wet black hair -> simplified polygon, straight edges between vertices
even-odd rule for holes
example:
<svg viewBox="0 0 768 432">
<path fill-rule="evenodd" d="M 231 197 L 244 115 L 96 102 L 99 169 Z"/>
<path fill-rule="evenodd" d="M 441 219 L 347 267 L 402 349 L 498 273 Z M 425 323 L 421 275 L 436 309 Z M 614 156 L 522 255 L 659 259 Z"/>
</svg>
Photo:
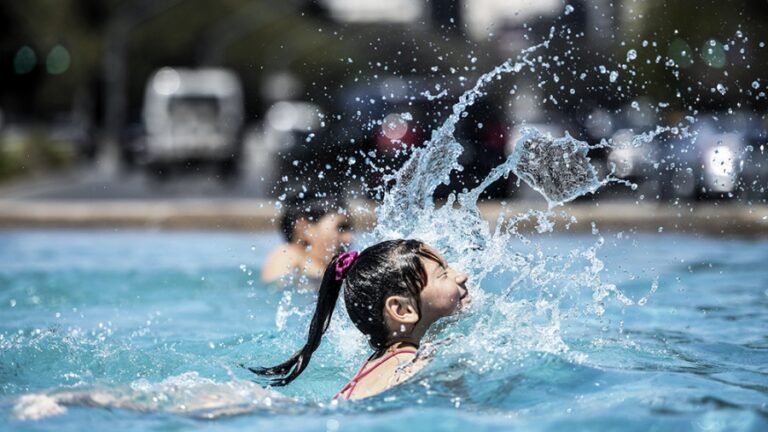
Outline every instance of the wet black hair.
<svg viewBox="0 0 768 432">
<path fill-rule="evenodd" d="M 280 230 L 287 242 L 293 242 L 295 226 L 300 219 L 305 219 L 311 223 L 315 223 L 327 214 L 337 212 L 343 212 L 347 205 L 344 199 L 334 196 L 330 196 L 312 192 L 301 192 L 286 199 L 283 204 L 283 210 L 280 221 Z"/>
<path fill-rule="evenodd" d="M 440 259 L 422 241 L 401 239 L 381 242 L 363 250 L 348 270 L 343 281 L 337 281 L 335 267 L 339 255 L 335 256 L 325 270 L 319 291 L 317 304 L 311 321 L 306 344 L 286 361 L 273 367 L 250 367 L 249 370 L 259 375 L 274 377 L 269 383 L 273 386 L 284 386 L 294 380 L 304 371 L 330 323 L 337 300 L 343 285 L 346 308 L 352 321 L 361 332 L 366 335 L 371 346 L 376 350 L 374 356 L 388 347 L 390 331 L 384 321 L 384 304 L 387 297 L 394 296 L 405 296 L 414 300 L 420 317 L 420 293 L 427 283 L 428 276 L 421 258 L 429 259 L 439 263 Z"/>
</svg>

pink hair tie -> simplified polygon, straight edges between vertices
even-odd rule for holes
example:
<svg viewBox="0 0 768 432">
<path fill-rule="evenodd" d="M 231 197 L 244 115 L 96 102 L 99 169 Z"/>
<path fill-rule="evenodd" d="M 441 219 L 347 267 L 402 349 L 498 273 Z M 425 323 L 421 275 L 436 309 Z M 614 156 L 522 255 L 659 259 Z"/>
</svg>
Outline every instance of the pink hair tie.
<svg viewBox="0 0 768 432">
<path fill-rule="evenodd" d="M 342 281 L 346 275 L 347 271 L 353 264 L 359 255 L 358 251 L 351 251 L 345 252 L 338 256 L 336 261 L 335 268 L 336 276 L 335 274 L 336 281 Z"/>
</svg>

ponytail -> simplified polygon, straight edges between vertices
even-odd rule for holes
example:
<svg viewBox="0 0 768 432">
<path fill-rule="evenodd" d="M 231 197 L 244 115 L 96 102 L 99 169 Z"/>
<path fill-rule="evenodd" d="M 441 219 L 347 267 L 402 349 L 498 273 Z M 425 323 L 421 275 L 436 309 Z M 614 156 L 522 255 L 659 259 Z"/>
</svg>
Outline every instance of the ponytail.
<svg viewBox="0 0 768 432">
<path fill-rule="evenodd" d="M 273 367 L 248 367 L 250 371 L 258 375 L 274 377 L 269 384 L 273 386 L 285 386 L 298 377 L 307 366 L 313 354 L 320 344 L 323 335 L 329 326 L 337 300 L 339 296 L 343 280 L 337 276 L 337 262 L 341 256 L 337 255 L 331 261 L 325 270 L 319 290 L 317 304 L 311 321 L 306 344 L 286 361 Z"/>
</svg>

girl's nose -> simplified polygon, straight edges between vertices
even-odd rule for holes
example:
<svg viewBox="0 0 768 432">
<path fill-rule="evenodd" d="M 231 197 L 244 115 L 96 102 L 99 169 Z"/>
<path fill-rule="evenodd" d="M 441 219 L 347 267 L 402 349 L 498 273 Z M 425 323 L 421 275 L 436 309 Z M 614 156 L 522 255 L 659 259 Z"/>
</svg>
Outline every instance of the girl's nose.
<svg viewBox="0 0 768 432">
<path fill-rule="evenodd" d="M 456 279 L 457 283 L 462 284 L 468 280 L 468 276 L 466 273 L 462 272 L 457 272 Z"/>
</svg>

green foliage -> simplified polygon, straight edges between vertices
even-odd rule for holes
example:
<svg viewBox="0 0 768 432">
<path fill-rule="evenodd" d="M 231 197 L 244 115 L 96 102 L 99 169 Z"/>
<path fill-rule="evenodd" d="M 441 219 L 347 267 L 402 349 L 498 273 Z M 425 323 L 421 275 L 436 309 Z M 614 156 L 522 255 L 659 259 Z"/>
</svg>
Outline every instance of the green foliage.
<svg viewBox="0 0 768 432">
<path fill-rule="evenodd" d="M 622 43 L 616 45 L 615 57 L 622 61 L 630 48 L 636 49 L 638 55 L 631 65 L 637 73 L 634 83 L 644 82 L 642 90 L 658 99 L 667 101 L 678 108 L 691 107 L 702 109 L 717 109 L 744 100 L 743 91 L 748 90 L 749 84 L 763 74 L 759 66 L 768 63 L 768 50 L 761 42 L 768 43 L 768 4 L 764 1 L 730 1 L 708 0 L 701 1 L 665 0 L 647 0 L 632 8 L 633 13 L 624 17 Z M 733 91 L 725 93 L 714 91 L 719 83 Z M 761 103 L 753 98 L 751 103 L 756 107 Z M 665 64 L 671 60 L 674 66 Z"/>
<path fill-rule="evenodd" d="M 28 134 L 6 134 L 0 138 L 0 182 L 23 176 L 66 168 L 71 165 L 74 159 L 74 152 L 71 143 L 54 140 L 50 136 L 38 131 L 34 131 Z"/>
<path fill-rule="evenodd" d="M 100 19 L 109 12 L 109 0 L 97 6 L 86 0 L 34 0 L 19 2 L 8 2 L 0 11 L 13 25 L 0 29 L 0 39 L 4 40 L 1 47 L 13 55 L 23 47 L 28 47 L 17 60 L 16 68 L 8 68 L 0 73 L 6 86 L 3 97 L 17 100 L 11 106 L 27 106 L 36 113 L 48 113 L 71 110 L 74 97 L 95 77 L 100 73 L 103 33 L 106 20 L 96 19 L 89 23 L 86 17 L 96 14 Z"/>
</svg>

